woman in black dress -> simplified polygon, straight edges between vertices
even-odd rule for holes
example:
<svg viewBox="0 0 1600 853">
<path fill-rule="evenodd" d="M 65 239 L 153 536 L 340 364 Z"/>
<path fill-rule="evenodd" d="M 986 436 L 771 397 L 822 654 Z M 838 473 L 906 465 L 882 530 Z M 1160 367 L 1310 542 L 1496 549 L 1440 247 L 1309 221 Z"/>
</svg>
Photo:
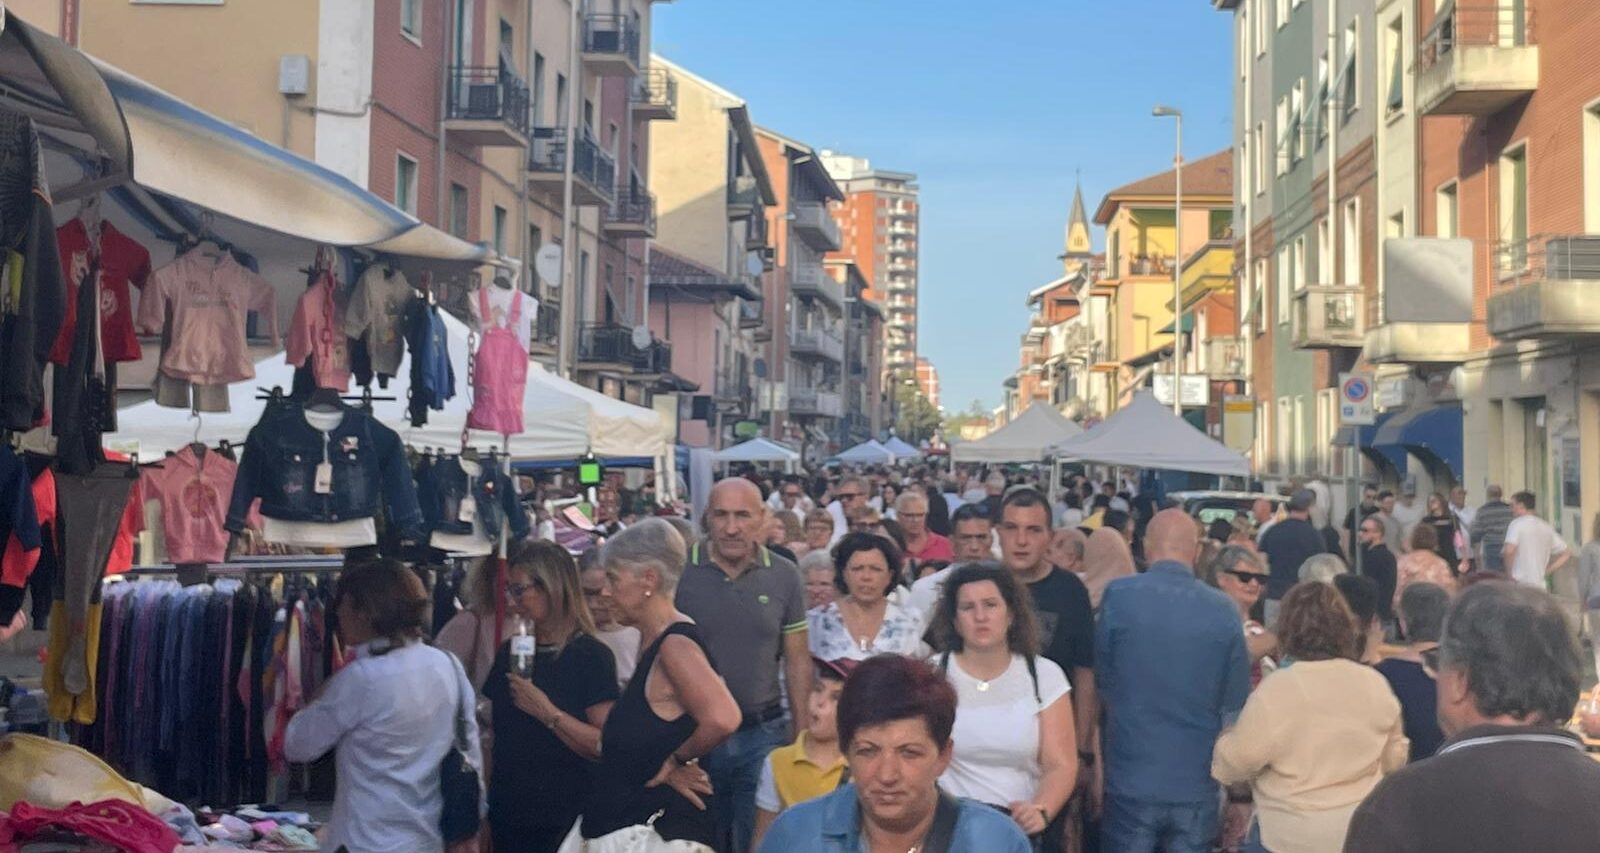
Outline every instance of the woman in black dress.
<svg viewBox="0 0 1600 853">
<path fill-rule="evenodd" d="M 591 840 L 628 827 L 650 823 L 663 839 L 698 842 L 710 850 L 715 838 L 713 817 L 707 810 L 711 789 L 707 775 L 698 760 L 734 733 L 742 722 L 739 708 L 705 652 L 696 624 L 674 607 L 673 596 L 688 550 L 674 528 L 662 519 L 648 519 L 620 532 L 605 544 L 601 559 L 608 577 L 604 594 L 620 622 L 640 629 L 641 653 L 635 674 L 604 724 L 600 761 L 583 815 L 582 836 Z"/>
<path fill-rule="evenodd" d="M 1449 566 L 1452 574 L 1459 574 L 1459 559 L 1455 545 L 1458 524 L 1443 494 L 1435 492 L 1429 496 L 1427 503 L 1427 513 L 1421 523 L 1433 527 L 1437 536 L 1437 546 L 1433 549 Z"/>
<path fill-rule="evenodd" d="M 583 810 L 599 751 L 600 732 L 618 696 L 613 652 L 598 638 L 583 598 L 576 563 L 564 547 L 548 541 L 528 541 L 516 549 L 507 571 L 508 595 L 515 614 L 533 621 L 536 645 L 531 680 L 515 673 L 510 640 L 498 650 L 481 692 L 492 702 L 494 738 L 488 791 L 490 828 L 496 853 L 554 853 Z"/>
</svg>

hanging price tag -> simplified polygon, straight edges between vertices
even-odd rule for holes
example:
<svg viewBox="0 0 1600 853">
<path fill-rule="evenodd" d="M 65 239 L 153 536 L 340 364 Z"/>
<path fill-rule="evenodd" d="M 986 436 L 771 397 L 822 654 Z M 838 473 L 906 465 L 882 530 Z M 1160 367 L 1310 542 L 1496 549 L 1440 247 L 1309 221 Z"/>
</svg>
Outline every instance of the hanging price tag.
<svg viewBox="0 0 1600 853">
<path fill-rule="evenodd" d="M 330 462 L 319 463 L 315 472 L 314 489 L 315 494 L 330 494 L 332 490 L 333 469 Z"/>
<path fill-rule="evenodd" d="M 475 520 L 477 511 L 475 497 L 468 495 L 462 498 L 459 504 L 458 513 L 458 521 L 465 523 L 470 523 Z"/>
</svg>

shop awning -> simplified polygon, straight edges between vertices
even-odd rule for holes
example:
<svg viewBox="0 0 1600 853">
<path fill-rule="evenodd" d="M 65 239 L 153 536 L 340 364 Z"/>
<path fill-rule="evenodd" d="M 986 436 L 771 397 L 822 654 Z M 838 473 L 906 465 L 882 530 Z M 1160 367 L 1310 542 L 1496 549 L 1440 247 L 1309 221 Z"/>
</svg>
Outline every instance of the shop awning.
<svg viewBox="0 0 1600 853">
<path fill-rule="evenodd" d="M 34 117 L 48 146 L 64 144 L 105 157 L 107 175 L 88 178 L 82 186 L 53 186 L 58 197 L 75 197 L 129 182 L 238 220 L 314 242 L 436 260 L 480 264 L 494 259 L 490 248 L 464 241 L 424 224 L 351 181 L 311 161 L 266 142 L 135 77 L 95 59 L 9 14 L 0 37 L 0 75 L 7 104 Z"/>
<path fill-rule="evenodd" d="M 1185 333 L 1192 333 L 1194 328 L 1194 314 L 1188 310 L 1186 305 L 1186 310 L 1183 315 L 1182 324 L 1182 331 Z M 1173 330 L 1173 324 L 1170 322 L 1157 331 L 1160 334 L 1171 334 Z"/>
<path fill-rule="evenodd" d="M 1463 421 L 1461 404 L 1456 401 L 1426 404 L 1397 413 L 1376 430 L 1373 446 L 1380 448 L 1399 448 L 1426 458 L 1431 458 L 1447 466 L 1458 481 L 1463 476 Z"/>
<path fill-rule="evenodd" d="M 1331 443 L 1334 447 L 1352 447 L 1359 436 L 1360 451 L 1381 465 L 1392 468 L 1399 476 L 1404 476 L 1408 467 L 1408 458 L 1404 449 L 1391 445 L 1380 447 L 1376 445 L 1378 430 L 1393 417 L 1393 413 L 1385 412 L 1377 415 L 1374 425 L 1360 426 L 1343 426 L 1338 429 Z"/>
</svg>

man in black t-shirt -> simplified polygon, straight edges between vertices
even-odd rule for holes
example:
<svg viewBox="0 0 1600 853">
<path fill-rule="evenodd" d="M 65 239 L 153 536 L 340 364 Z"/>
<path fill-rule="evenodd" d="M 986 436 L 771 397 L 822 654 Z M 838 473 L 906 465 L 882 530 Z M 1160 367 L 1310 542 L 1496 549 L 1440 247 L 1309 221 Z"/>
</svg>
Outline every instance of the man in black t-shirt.
<svg viewBox="0 0 1600 853">
<path fill-rule="evenodd" d="M 1087 588 L 1074 572 L 1058 569 L 1046 559 L 1053 537 L 1051 508 L 1044 495 L 1030 487 L 1014 487 L 1002 499 L 998 528 L 1003 563 L 1029 587 L 1040 625 L 1042 655 L 1056 663 L 1069 675 L 1081 762 L 1092 767 L 1098 700 L 1094 685 L 1093 664 L 1094 617 Z"/>
</svg>

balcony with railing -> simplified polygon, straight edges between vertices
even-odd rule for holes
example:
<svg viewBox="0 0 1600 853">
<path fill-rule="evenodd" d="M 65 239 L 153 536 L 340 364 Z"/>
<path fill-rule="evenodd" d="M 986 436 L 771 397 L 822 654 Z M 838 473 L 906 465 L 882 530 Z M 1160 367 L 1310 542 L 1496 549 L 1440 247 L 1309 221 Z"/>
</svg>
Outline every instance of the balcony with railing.
<svg viewBox="0 0 1600 853">
<path fill-rule="evenodd" d="M 713 384 L 713 392 L 718 402 L 745 405 L 751 404 L 754 397 L 749 376 L 744 372 L 738 371 L 725 366 L 722 370 L 718 371 Z"/>
<path fill-rule="evenodd" d="M 578 206 L 610 206 L 615 192 L 616 166 L 614 159 L 584 130 L 577 134 L 573 164 L 573 203 Z M 562 192 L 567 160 L 567 130 L 563 127 L 534 128 L 529 160 L 529 184 L 549 192 Z"/>
<path fill-rule="evenodd" d="M 745 247 L 749 251 L 760 251 L 770 247 L 769 224 L 763 209 L 758 207 L 750 216 L 747 221 Z"/>
<path fill-rule="evenodd" d="M 915 236 L 916 230 L 907 220 L 895 219 L 890 222 L 887 230 L 889 235 L 893 237 L 910 238 Z"/>
<path fill-rule="evenodd" d="M 792 270 L 790 281 L 790 292 L 797 296 L 820 299 L 842 311 L 845 307 L 844 286 L 828 274 L 820 262 L 809 259 L 797 260 Z"/>
<path fill-rule="evenodd" d="M 646 68 L 634 82 L 630 95 L 630 106 L 634 117 L 649 120 L 674 120 L 676 116 L 678 93 L 678 84 L 675 76 L 666 68 Z"/>
<path fill-rule="evenodd" d="M 495 67 L 456 66 L 451 68 L 444 127 L 452 139 L 471 146 L 508 147 L 524 147 L 528 145 L 530 106 L 529 93 L 525 84 L 514 75 Z"/>
<path fill-rule="evenodd" d="M 803 201 L 792 203 L 793 226 L 797 235 L 811 247 L 821 252 L 836 251 L 842 247 L 842 236 L 839 228 L 824 202 Z"/>
<path fill-rule="evenodd" d="M 797 357 L 821 359 L 843 364 L 844 344 L 842 337 L 834 330 L 814 326 L 809 328 L 803 327 L 796 328 L 791 332 L 790 347 L 791 354 Z"/>
<path fill-rule="evenodd" d="M 652 238 L 656 236 L 657 216 L 656 200 L 653 194 L 644 189 L 625 186 L 617 189 L 616 198 L 607 209 L 602 221 L 602 229 L 611 236 Z"/>
<path fill-rule="evenodd" d="M 917 214 L 915 210 L 903 204 L 897 204 L 890 207 L 890 218 L 896 220 L 914 220 Z"/>
<path fill-rule="evenodd" d="M 915 266 L 914 264 L 904 260 L 891 260 L 886 264 L 887 268 L 890 273 L 896 273 L 909 274 L 914 270 Z"/>
<path fill-rule="evenodd" d="M 1435 367 L 1462 363 L 1472 356 L 1471 325 L 1473 316 L 1474 264 L 1475 249 L 1472 240 L 1434 237 L 1388 238 L 1381 244 L 1385 286 L 1379 297 L 1365 336 L 1362 356 L 1368 363 Z"/>
<path fill-rule="evenodd" d="M 741 300 L 738 307 L 740 329 L 761 329 L 766 323 L 764 312 L 765 304 L 764 300 L 758 299 L 754 300 Z"/>
<path fill-rule="evenodd" d="M 628 16 L 608 14 L 591 14 L 584 17 L 582 32 L 582 60 L 587 70 L 599 76 L 632 76 L 638 74 L 640 66 L 641 36 L 632 19 Z"/>
<path fill-rule="evenodd" d="M 1495 337 L 1512 340 L 1553 337 L 1568 337 L 1600 334 L 1600 236 L 1570 235 L 1542 235 L 1525 240 L 1498 244 L 1495 253 L 1497 285 L 1487 300 L 1487 329 Z"/>
<path fill-rule="evenodd" d="M 672 370 L 672 345 L 652 336 L 650 344 L 642 349 L 636 347 L 632 367 L 636 374 L 656 376 L 668 373 Z"/>
<path fill-rule="evenodd" d="M 906 240 L 893 240 L 888 247 L 888 251 L 891 257 L 914 257 L 916 253 L 916 247 L 914 243 Z"/>
<path fill-rule="evenodd" d="M 836 390 L 811 387 L 800 385 L 790 385 L 788 389 L 788 411 L 795 416 L 835 418 L 842 416 L 843 407 L 841 396 Z"/>
<path fill-rule="evenodd" d="M 1483 117 L 1494 114 L 1536 90 L 1539 84 L 1539 48 L 1533 39 L 1533 14 L 1526 0 L 1469 0 L 1448 3 L 1437 12 L 1434 23 L 1417 47 L 1416 97 L 1421 113 L 1429 115 L 1459 115 Z"/>
<path fill-rule="evenodd" d="M 581 326 L 578 331 L 577 361 L 585 366 L 597 369 L 632 370 L 641 352 L 633 343 L 633 330 L 626 326 L 612 323 L 588 323 Z"/>
<path fill-rule="evenodd" d="M 730 221 L 744 219 L 761 210 L 762 202 L 757 179 L 751 175 L 738 175 L 727 186 L 727 201 L 728 217 Z"/>
<path fill-rule="evenodd" d="M 542 301 L 537 311 L 530 341 L 530 355 L 541 356 L 553 356 L 557 354 L 561 332 L 561 308 L 559 303 Z"/>
<path fill-rule="evenodd" d="M 1294 294 L 1291 316 L 1291 340 L 1294 347 L 1304 349 L 1362 348 L 1364 341 L 1366 322 L 1364 291 L 1361 285 L 1309 285 Z"/>
</svg>

